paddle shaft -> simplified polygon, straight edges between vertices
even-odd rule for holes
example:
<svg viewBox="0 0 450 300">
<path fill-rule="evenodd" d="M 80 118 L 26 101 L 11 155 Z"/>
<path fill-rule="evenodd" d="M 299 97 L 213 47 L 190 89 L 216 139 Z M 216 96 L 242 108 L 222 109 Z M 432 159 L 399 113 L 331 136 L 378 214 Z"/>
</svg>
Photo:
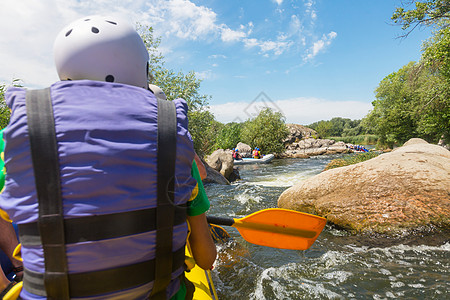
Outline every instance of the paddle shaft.
<svg viewBox="0 0 450 300">
<path fill-rule="evenodd" d="M 225 217 L 211 216 L 207 216 L 207 222 L 210 223 L 218 225 L 229 226 L 233 226 L 235 222 L 233 218 Z"/>
</svg>

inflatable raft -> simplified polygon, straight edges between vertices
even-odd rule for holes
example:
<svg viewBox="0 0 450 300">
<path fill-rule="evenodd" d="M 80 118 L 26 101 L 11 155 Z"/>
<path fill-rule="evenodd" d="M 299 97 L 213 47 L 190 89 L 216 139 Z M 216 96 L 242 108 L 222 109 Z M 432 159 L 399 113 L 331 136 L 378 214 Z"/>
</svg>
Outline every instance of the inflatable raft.
<svg viewBox="0 0 450 300">
<path fill-rule="evenodd" d="M 234 165 L 254 164 L 263 164 L 271 162 L 274 158 L 274 155 L 272 154 L 268 154 L 259 159 L 249 158 L 244 158 L 240 160 L 234 160 Z"/>
<path fill-rule="evenodd" d="M 210 270 L 202 270 L 199 266 L 195 265 L 195 267 L 188 272 L 185 273 L 186 278 L 194 285 L 195 289 L 193 299 L 198 300 L 211 300 L 209 299 L 218 300 L 216 292 L 211 276 Z M 186 255 L 191 256 L 188 250 L 186 247 Z"/>
</svg>

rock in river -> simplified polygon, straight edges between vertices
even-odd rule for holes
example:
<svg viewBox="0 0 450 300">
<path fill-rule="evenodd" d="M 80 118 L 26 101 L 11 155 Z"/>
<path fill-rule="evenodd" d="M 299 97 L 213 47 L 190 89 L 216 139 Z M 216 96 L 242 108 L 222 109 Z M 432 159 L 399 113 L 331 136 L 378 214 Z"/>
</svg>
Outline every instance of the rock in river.
<svg viewBox="0 0 450 300">
<path fill-rule="evenodd" d="M 206 161 L 209 166 L 217 171 L 218 171 L 226 178 L 232 173 L 234 164 L 232 155 L 232 151 L 228 150 L 219 149 L 215 151 L 210 155 L 206 157 Z"/>
<path fill-rule="evenodd" d="M 415 230 L 420 230 L 435 226 L 448 230 L 450 226 L 450 152 L 444 148 L 415 138 L 408 141 L 405 145 L 394 150 L 367 161 L 352 165 L 329 170 L 301 182 L 282 193 L 278 200 L 278 207 L 312 213 L 325 217 L 328 221 L 353 232 L 366 233 L 378 233 L 394 235 Z"/>
</svg>

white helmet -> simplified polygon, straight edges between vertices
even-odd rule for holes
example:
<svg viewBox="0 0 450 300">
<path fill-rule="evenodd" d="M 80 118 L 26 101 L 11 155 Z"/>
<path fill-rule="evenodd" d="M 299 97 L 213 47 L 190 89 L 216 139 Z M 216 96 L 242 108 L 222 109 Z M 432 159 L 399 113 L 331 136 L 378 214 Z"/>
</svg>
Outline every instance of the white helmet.
<svg viewBox="0 0 450 300">
<path fill-rule="evenodd" d="M 149 90 L 155 95 L 157 99 L 166 100 L 167 100 L 167 98 L 163 90 L 159 87 L 155 85 L 151 84 L 149 84 Z"/>
<path fill-rule="evenodd" d="M 99 81 L 116 82 L 137 86 L 147 89 L 149 55 L 144 42 L 131 24 L 123 19 L 117 17 L 89 16 L 73 22 L 64 28 L 58 35 L 54 44 L 54 58 L 60 80 L 75 80 L 86 79 Z"/>
</svg>

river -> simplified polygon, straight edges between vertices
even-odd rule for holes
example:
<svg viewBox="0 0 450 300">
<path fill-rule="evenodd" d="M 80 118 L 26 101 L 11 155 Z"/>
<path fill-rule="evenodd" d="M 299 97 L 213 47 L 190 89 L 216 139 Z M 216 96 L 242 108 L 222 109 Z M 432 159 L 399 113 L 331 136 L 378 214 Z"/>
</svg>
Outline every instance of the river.
<svg viewBox="0 0 450 300">
<path fill-rule="evenodd" d="M 246 242 L 234 228 L 226 227 L 234 240 L 227 244 L 218 246 L 219 256 L 212 273 L 219 299 L 387 299 L 450 299 L 450 243 L 447 236 L 444 242 L 404 244 L 387 244 L 367 245 L 358 241 L 358 237 L 349 236 L 345 231 L 339 230 L 327 224 L 324 230 L 311 248 L 305 251 L 285 250 L 253 245 Z M 210 184 L 204 185 L 211 203 L 210 215 L 240 217 L 265 208 L 277 207 L 277 199 L 284 190 L 298 182 L 320 173 L 328 162 L 339 155 L 333 156 L 319 156 L 306 159 L 292 159 L 274 160 L 271 164 L 239 166 L 241 180 L 229 186 Z"/>
</svg>

